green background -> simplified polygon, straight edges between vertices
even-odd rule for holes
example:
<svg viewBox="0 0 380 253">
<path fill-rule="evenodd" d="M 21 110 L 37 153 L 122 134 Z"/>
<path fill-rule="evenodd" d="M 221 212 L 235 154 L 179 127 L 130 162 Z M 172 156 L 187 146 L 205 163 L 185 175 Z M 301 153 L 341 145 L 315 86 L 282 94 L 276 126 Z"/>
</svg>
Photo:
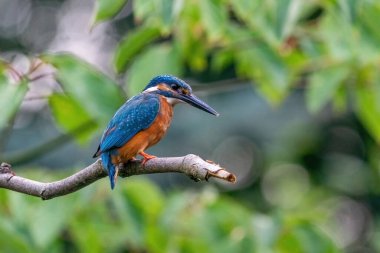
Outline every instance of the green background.
<svg viewBox="0 0 380 253">
<path fill-rule="evenodd" d="M 196 183 L 181 175 L 168 174 L 133 177 L 119 180 L 115 190 L 111 191 L 106 178 L 68 196 L 46 201 L 5 190 L 0 190 L 0 252 L 307 252 L 380 252 L 380 71 L 380 1 L 374 0 L 266 0 L 224 0 L 204 1 L 154 0 L 70 1 L 5 0 L 0 2 L 0 161 L 10 162 L 18 175 L 45 182 L 65 177 L 93 162 L 91 158 L 103 130 L 117 108 L 129 97 L 140 92 L 153 76 L 164 73 L 176 75 L 186 80 L 197 94 L 222 115 L 216 118 L 186 105 L 177 106 L 172 126 L 165 139 L 147 152 L 160 156 L 180 156 L 191 153 L 213 160 L 237 175 L 238 182 L 233 185 L 216 181 Z M 31 70 L 39 61 L 44 63 L 35 70 Z"/>
</svg>

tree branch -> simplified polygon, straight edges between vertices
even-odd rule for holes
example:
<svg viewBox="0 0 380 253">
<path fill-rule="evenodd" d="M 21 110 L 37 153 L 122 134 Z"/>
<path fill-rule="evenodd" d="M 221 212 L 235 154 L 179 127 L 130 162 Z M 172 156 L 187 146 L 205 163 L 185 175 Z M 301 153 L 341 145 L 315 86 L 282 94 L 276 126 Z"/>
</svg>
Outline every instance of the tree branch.
<svg viewBox="0 0 380 253">
<path fill-rule="evenodd" d="M 101 159 L 78 172 L 68 177 L 58 181 L 47 183 L 40 182 L 17 176 L 12 172 L 10 164 L 2 163 L 0 167 L 0 188 L 4 188 L 26 194 L 42 198 L 44 200 L 46 200 L 72 193 L 108 175 L 102 166 Z M 143 166 L 140 161 L 132 161 L 120 167 L 119 177 L 127 177 L 135 175 L 172 172 L 183 173 L 187 175 L 191 178 L 196 181 L 208 180 L 211 176 L 234 183 L 236 179 L 235 175 L 227 171 L 211 161 L 201 159 L 199 156 L 190 154 L 183 157 L 159 158 L 155 158 L 150 160 Z"/>
</svg>

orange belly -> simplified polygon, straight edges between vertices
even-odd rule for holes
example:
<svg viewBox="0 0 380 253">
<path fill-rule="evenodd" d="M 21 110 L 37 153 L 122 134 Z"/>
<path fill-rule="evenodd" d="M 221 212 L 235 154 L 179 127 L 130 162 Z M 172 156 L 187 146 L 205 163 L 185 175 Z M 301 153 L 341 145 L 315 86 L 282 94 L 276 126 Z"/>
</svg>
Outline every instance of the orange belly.
<svg viewBox="0 0 380 253">
<path fill-rule="evenodd" d="M 173 110 L 172 106 L 167 102 L 165 98 L 160 97 L 160 110 L 157 116 L 151 125 L 151 126 L 146 129 L 139 132 L 128 141 L 125 145 L 118 149 L 118 155 L 112 156 L 112 163 L 117 164 L 121 163 L 125 163 L 138 154 L 153 145 L 160 141 L 165 134 L 167 130 L 170 125 L 173 114 Z"/>
</svg>

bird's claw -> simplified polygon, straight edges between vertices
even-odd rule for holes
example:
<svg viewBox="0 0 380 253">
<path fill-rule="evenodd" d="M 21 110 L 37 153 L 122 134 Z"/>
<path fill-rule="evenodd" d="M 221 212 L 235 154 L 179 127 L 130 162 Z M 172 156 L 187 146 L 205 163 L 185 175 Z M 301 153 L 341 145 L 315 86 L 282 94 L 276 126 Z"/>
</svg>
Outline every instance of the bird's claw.
<svg viewBox="0 0 380 253">
<path fill-rule="evenodd" d="M 144 152 L 142 152 L 138 153 L 142 156 L 143 156 L 142 165 L 145 166 L 146 162 L 147 162 L 152 159 L 154 158 L 158 158 L 156 156 L 152 155 L 150 155 Z"/>
<path fill-rule="evenodd" d="M 146 158 L 144 157 L 141 163 L 142 163 L 142 166 L 145 166 L 146 162 L 148 162 L 150 160 L 154 158 L 155 158 L 157 157 Z"/>
</svg>

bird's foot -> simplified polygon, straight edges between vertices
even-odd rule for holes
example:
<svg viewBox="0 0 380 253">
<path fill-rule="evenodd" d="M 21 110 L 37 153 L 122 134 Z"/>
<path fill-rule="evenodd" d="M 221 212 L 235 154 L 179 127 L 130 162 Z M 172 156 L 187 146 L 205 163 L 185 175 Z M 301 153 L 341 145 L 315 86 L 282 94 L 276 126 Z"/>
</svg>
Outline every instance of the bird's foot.
<svg viewBox="0 0 380 253">
<path fill-rule="evenodd" d="M 154 158 L 156 158 L 156 156 L 150 155 L 144 152 L 142 152 L 138 153 L 142 156 L 143 156 L 142 164 L 144 167 L 145 163 Z"/>
</svg>

